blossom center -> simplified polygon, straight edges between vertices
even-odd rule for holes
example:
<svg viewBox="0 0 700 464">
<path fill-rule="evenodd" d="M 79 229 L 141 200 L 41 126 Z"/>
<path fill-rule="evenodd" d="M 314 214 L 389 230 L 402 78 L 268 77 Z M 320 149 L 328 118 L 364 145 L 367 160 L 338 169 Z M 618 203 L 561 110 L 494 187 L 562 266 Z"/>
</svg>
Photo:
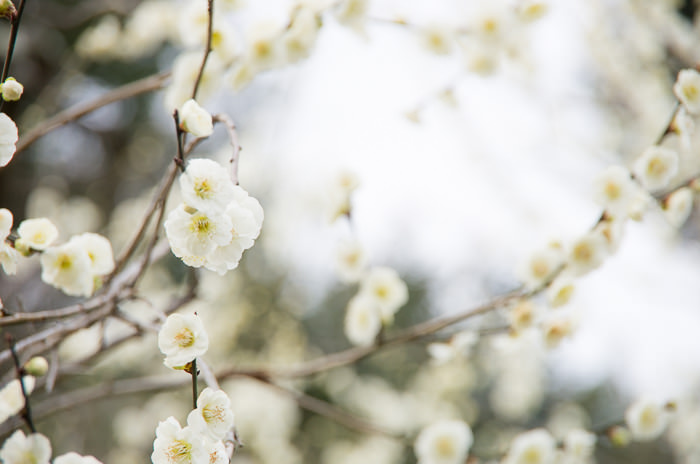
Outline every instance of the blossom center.
<svg viewBox="0 0 700 464">
<path fill-rule="evenodd" d="M 173 444 L 169 446 L 166 452 L 169 462 L 176 464 L 181 463 L 188 463 L 191 461 L 191 457 L 192 445 L 184 440 L 175 440 Z"/>
<path fill-rule="evenodd" d="M 216 421 L 220 422 L 223 421 L 224 413 L 224 409 L 220 407 L 212 406 L 208 406 L 203 409 L 203 414 L 202 412 L 203 417 L 207 423 L 210 423 Z"/>
<path fill-rule="evenodd" d="M 438 456 L 442 458 L 447 458 L 451 457 L 455 455 L 455 448 L 453 440 L 448 437 L 439 437 L 436 442 L 436 448 Z"/>
<path fill-rule="evenodd" d="M 196 179 L 194 183 L 194 190 L 196 194 L 199 198 L 205 199 L 209 199 L 213 193 L 213 189 L 208 179 Z"/>
<path fill-rule="evenodd" d="M 182 348 L 185 348 L 193 345 L 195 337 L 192 331 L 188 328 L 184 328 L 175 335 L 174 339 L 176 344 Z"/>
</svg>

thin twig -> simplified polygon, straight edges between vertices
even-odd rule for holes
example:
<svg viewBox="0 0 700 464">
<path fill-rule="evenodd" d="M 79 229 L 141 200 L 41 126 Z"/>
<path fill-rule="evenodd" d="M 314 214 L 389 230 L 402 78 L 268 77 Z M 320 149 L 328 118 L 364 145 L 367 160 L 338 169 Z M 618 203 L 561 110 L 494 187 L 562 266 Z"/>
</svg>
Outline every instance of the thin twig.
<svg viewBox="0 0 700 464">
<path fill-rule="evenodd" d="M 32 433 L 36 433 L 36 429 L 33 423 L 31 409 L 29 400 L 29 396 L 25 387 L 23 378 L 25 373 L 15 349 L 14 343 L 12 335 L 8 333 L 6 336 L 6 340 L 13 359 L 17 379 L 19 382 L 21 391 L 24 401 L 24 405 L 21 412 L 22 419 L 24 420 Z"/>
<path fill-rule="evenodd" d="M 230 145 L 232 146 L 233 150 L 230 160 L 230 176 L 232 181 L 235 185 L 239 185 L 238 174 L 239 155 L 241 150 L 235 123 L 233 121 L 227 114 L 218 114 L 213 117 L 213 121 L 223 123 L 228 133 Z"/>
<path fill-rule="evenodd" d="M 213 19 L 213 0 L 208 0 L 208 23 L 207 34 L 206 47 L 203 59 L 194 84 L 191 98 L 196 100 L 197 93 L 203 76 L 205 67 L 209 56 L 212 50 Z"/>
<path fill-rule="evenodd" d="M 159 89 L 163 87 L 167 78 L 171 75 L 171 71 L 166 71 L 126 84 L 120 87 L 116 88 L 93 100 L 77 104 L 58 113 L 52 117 L 42 122 L 22 136 L 16 146 L 16 153 L 21 152 L 40 138 L 54 130 L 70 122 L 77 120 L 86 115 L 94 111 L 112 103 L 130 98 Z"/>
</svg>

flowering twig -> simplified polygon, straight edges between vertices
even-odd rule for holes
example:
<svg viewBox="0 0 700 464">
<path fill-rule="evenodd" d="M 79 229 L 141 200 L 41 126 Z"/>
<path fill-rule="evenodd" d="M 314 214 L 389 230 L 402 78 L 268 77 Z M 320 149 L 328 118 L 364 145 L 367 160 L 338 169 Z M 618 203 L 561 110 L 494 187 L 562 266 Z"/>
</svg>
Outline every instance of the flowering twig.
<svg viewBox="0 0 700 464">
<path fill-rule="evenodd" d="M 9 74 L 9 70 L 13 55 L 20 24 L 25 4 L 25 0 L 20 0 L 19 6 L 16 13 L 11 18 L 11 28 L 7 51 L 0 81 L 4 83 Z M 1 112 L 5 100 L 0 98 L 0 110 Z"/>
<path fill-rule="evenodd" d="M 11 334 L 6 334 L 6 340 L 13 359 L 17 379 L 19 382 L 21 391 L 24 401 L 24 405 L 21 412 L 22 419 L 24 420 L 32 433 L 36 433 L 36 429 L 33 423 L 31 409 L 28 395 L 25 387 L 23 378 L 25 373 L 15 349 L 13 338 Z"/>
</svg>

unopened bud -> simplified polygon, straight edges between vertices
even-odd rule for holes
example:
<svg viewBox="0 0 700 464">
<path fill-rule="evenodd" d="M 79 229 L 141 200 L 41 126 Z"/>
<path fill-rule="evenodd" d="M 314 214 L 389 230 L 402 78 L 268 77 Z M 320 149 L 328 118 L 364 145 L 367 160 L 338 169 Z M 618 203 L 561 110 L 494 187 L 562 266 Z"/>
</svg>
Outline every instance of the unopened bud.
<svg viewBox="0 0 700 464">
<path fill-rule="evenodd" d="M 46 374 L 48 370 L 49 365 L 45 357 L 37 356 L 30 359 L 24 366 L 24 370 L 27 374 L 38 377 Z"/>
<path fill-rule="evenodd" d="M 0 17 L 6 18 L 12 20 L 17 14 L 15 6 L 11 0 L 0 0 Z"/>
<path fill-rule="evenodd" d="M 4 83 L 0 86 L 2 99 L 6 101 L 15 101 L 19 100 L 23 92 L 23 85 L 10 76 Z"/>
<path fill-rule="evenodd" d="M 617 447 L 625 447 L 630 443 L 631 439 L 630 431 L 626 427 L 620 426 L 615 426 L 608 430 L 608 436 L 612 444 Z"/>
</svg>

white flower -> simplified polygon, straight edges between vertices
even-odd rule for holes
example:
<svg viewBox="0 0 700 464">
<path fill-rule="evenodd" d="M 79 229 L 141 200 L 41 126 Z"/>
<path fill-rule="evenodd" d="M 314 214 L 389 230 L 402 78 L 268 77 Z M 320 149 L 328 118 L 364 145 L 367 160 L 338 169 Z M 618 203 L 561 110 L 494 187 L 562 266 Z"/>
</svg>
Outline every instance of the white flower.
<svg viewBox="0 0 700 464">
<path fill-rule="evenodd" d="M 36 218 L 32 219 L 27 219 L 21 222 L 18 228 L 19 239 L 14 245 L 19 248 L 27 247 L 36 250 L 44 250 L 52 244 L 58 238 L 58 230 L 54 224 L 47 218 Z M 16 243 L 21 241 L 20 245 Z"/>
<path fill-rule="evenodd" d="M 679 163 L 678 154 L 673 150 L 655 145 L 647 148 L 635 162 L 633 168 L 633 172 L 642 185 L 649 190 L 657 190 L 666 187 L 677 172 Z"/>
<path fill-rule="evenodd" d="M 520 19 L 526 22 L 531 22 L 544 16 L 548 10 L 548 5 L 545 1 L 537 0 L 520 0 L 517 5 L 517 14 Z"/>
<path fill-rule="evenodd" d="M 675 227 L 679 227 L 683 225 L 690 215 L 693 207 L 693 192 L 689 187 L 684 187 L 674 192 L 665 199 L 664 206 L 664 213 L 666 218 L 671 225 Z"/>
<path fill-rule="evenodd" d="M 353 283 L 359 281 L 366 267 L 368 260 L 366 252 L 359 242 L 355 240 L 342 241 L 338 246 L 336 253 L 336 271 L 341 280 L 347 283 Z"/>
<path fill-rule="evenodd" d="M 563 252 L 559 246 L 551 245 L 549 247 L 533 254 L 524 266 L 520 268 L 519 276 L 524 283 L 530 288 L 537 288 L 544 284 L 559 268 L 563 262 Z"/>
<path fill-rule="evenodd" d="M 610 166 L 599 174 L 594 183 L 594 200 L 610 214 L 616 217 L 620 216 L 623 217 L 628 215 L 635 198 L 635 195 L 638 188 L 632 180 L 629 171 L 621 166 Z"/>
<path fill-rule="evenodd" d="M 7 165 L 11 160 L 16 150 L 16 146 L 15 145 L 18 140 L 18 130 L 16 125 L 12 119 L 4 113 L 0 113 L 0 167 Z"/>
<path fill-rule="evenodd" d="M 249 45 L 247 56 L 251 64 L 255 69 L 262 70 L 268 70 L 274 68 L 282 63 L 283 54 L 281 38 L 281 32 L 277 27 L 267 24 L 258 24 L 249 31 L 249 36 L 247 41 Z"/>
<path fill-rule="evenodd" d="M 571 318 L 566 316 L 559 316 L 555 317 L 551 317 L 544 321 L 542 325 L 542 331 L 545 344 L 548 348 L 555 348 L 565 338 L 571 335 L 574 328 L 574 324 Z"/>
<path fill-rule="evenodd" d="M 6 101 L 15 101 L 19 100 L 23 92 L 23 88 L 22 84 L 17 81 L 12 77 L 8 77 L 5 82 L 0 85 L 0 91 L 2 95 L 2 99 Z"/>
<path fill-rule="evenodd" d="M 162 42 L 171 34 L 175 20 L 174 10 L 168 0 L 150 0 L 139 3 L 131 12 L 126 21 L 121 37 L 122 49 L 119 54 L 122 58 L 132 59 L 152 54 Z"/>
<path fill-rule="evenodd" d="M 420 31 L 420 37 L 423 44 L 428 50 L 438 55 L 444 55 L 451 52 L 454 39 L 451 31 L 443 25 L 432 25 L 424 28 Z"/>
<path fill-rule="evenodd" d="M 600 266 L 607 255 L 607 243 L 603 236 L 598 233 L 592 232 L 585 235 L 573 244 L 570 249 L 567 264 L 568 271 L 575 276 L 583 275 Z"/>
<path fill-rule="evenodd" d="M 663 405 L 653 400 L 646 398 L 640 398 L 627 408 L 625 415 L 625 421 L 630 430 L 633 439 L 640 441 L 650 441 L 659 437 L 665 430 L 667 426 L 669 418 L 669 414 Z"/>
<path fill-rule="evenodd" d="M 382 326 L 379 309 L 376 300 L 368 295 L 361 293 L 356 295 L 349 301 L 344 322 L 344 332 L 349 341 L 355 345 L 362 346 L 370 346 L 375 340 Z"/>
<path fill-rule="evenodd" d="M 386 267 L 375 267 L 370 270 L 360 283 L 360 293 L 364 294 L 375 300 L 376 304 L 379 309 L 382 320 L 386 323 L 391 322 L 395 313 L 408 301 L 408 290 L 407 286 L 394 269 Z"/>
<path fill-rule="evenodd" d="M 105 15 L 93 26 L 85 30 L 78 39 L 75 45 L 75 49 L 80 57 L 92 59 L 103 59 L 113 57 L 118 50 L 121 37 L 121 25 L 119 19 L 114 15 Z"/>
<path fill-rule="evenodd" d="M 74 452 L 70 452 L 57 457 L 53 459 L 53 464 L 103 464 L 93 456 L 82 456 Z"/>
<path fill-rule="evenodd" d="M 311 48 L 316 40 L 318 30 L 320 25 L 320 21 L 315 12 L 308 7 L 299 6 L 292 18 L 290 26 L 284 33 L 282 40 L 283 46 L 286 53 L 287 62 L 292 63 L 308 56 Z"/>
<path fill-rule="evenodd" d="M 223 211 L 234 198 L 234 185 L 224 168 L 218 163 L 209 159 L 191 159 L 187 164 L 187 168 L 179 179 L 182 197 L 185 204 L 201 211 Z"/>
<path fill-rule="evenodd" d="M 183 52 L 174 62 L 171 81 L 166 90 L 164 101 L 167 111 L 171 114 L 173 109 L 181 107 L 183 103 L 192 97 L 192 93 L 203 58 L 202 52 L 197 51 Z M 209 54 L 204 72 L 201 79 L 197 95 L 198 100 L 204 102 L 218 90 L 224 70 L 222 60 L 215 54 Z"/>
<path fill-rule="evenodd" d="M 94 289 L 94 277 L 91 271 L 92 264 L 88 253 L 80 243 L 69 242 L 59 246 L 46 248 L 41 255 L 40 261 L 42 269 L 41 279 L 46 283 L 60 289 L 70 296 L 90 296 Z"/>
<path fill-rule="evenodd" d="M 51 446 L 49 440 L 43 434 L 35 433 L 27 436 L 20 430 L 16 430 L 14 434 L 7 439 L 0 450 L 0 460 L 4 464 L 48 464 L 51 456 Z"/>
<path fill-rule="evenodd" d="M 222 440 L 232 428 L 234 424 L 234 416 L 228 396 L 222 391 L 216 391 L 206 387 L 200 394 L 197 400 L 197 408 L 190 412 L 187 418 L 188 425 L 206 435 L 214 441 Z"/>
<path fill-rule="evenodd" d="M 423 429 L 418 436 L 414 445 L 414 450 L 420 464 L 461 464 L 465 462 L 469 450 L 473 443 L 473 434 L 470 427 L 465 422 L 458 420 L 444 420 L 446 421 L 437 422 Z"/>
<path fill-rule="evenodd" d="M 25 404 L 25 399 L 18 379 L 14 379 L 3 388 L 0 392 L 0 423 L 20 412 L 23 408 Z M 35 378 L 32 376 L 24 376 L 22 379 L 27 396 L 33 391 L 35 384 Z"/>
<path fill-rule="evenodd" d="M 677 80 L 673 87 L 673 92 L 689 113 L 696 115 L 700 113 L 700 73 L 694 69 L 684 69 L 678 72 Z"/>
<path fill-rule="evenodd" d="M 232 225 L 229 216 L 221 212 L 207 213 L 201 210 L 189 211 L 185 205 L 181 204 L 169 213 L 168 217 L 164 224 L 167 237 L 174 252 L 179 249 L 187 255 L 203 256 L 215 250 L 217 246 L 223 246 L 229 244 L 232 239 L 231 229 Z"/>
<path fill-rule="evenodd" d="M 355 173 L 348 171 L 342 171 L 336 175 L 332 183 L 329 187 L 326 198 L 328 212 L 328 216 L 331 222 L 344 215 L 348 215 L 351 209 L 350 200 L 350 196 L 359 184 L 359 180 Z"/>
<path fill-rule="evenodd" d="M 94 233 L 84 233 L 72 237 L 68 243 L 73 243 L 83 248 L 87 253 L 91 263 L 90 272 L 95 276 L 106 275 L 113 271 L 114 267 L 114 261 L 112 247 L 108 239 L 101 235 Z"/>
<path fill-rule="evenodd" d="M 164 421 L 160 422 L 156 430 L 156 438 L 153 444 L 154 450 L 151 457 L 153 464 L 200 464 L 209 462 L 209 456 L 205 447 L 204 438 L 195 430 L 190 427 L 182 428 L 176 419 L 172 416 Z"/>
<path fill-rule="evenodd" d="M 514 331 L 519 332 L 532 326 L 535 321 L 538 311 L 538 309 L 530 299 L 524 299 L 517 302 L 510 310 L 508 314 L 508 319 L 511 327 Z"/>
<path fill-rule="evenodd" d="M 164 361 L 165 365 L 172 368 L 176 368 L 184 366 L 207 351 L 209 342 L 208 336 L 200 319 L 196 314 L 189 315 L 177 314 L 170 314 L 158 333 L 158 345 L 160 350 L 166 357 Z"/>
<path fill-rule="evenodd" d="M 507 464 L 550 464 L 554 463 L 556 442 L 549 432 L 543 429 L 536 429 L 518 435 L 513 441 L 507 456 L 503 463 Z"/>
<path fill-rule="evenodd" d="M 471 331 L 463 331 L 452 336 L 448 343 L 431 343 L 427 345 L 427 350 L 432 359 L 438 364 L 446 363 L 458 357 L 467 355 L 478 341 L 478 333 Z"/>
<path fill-rule="evenodd" d="M 4 208 L 0 208 L 0 238 L 3 242 L 7 238 L 11 231 L 13 222 L 13 216 L 10 210 Z"/>
<path fill-rule="evenodd" d="M 209 456 L 209 461 L 208 459 L 207 464 L 229 464 L 230 462 L 227 452 L 226 447 L 221 440 L 213 441 L 207 440 L 205 444 L 205 448 Z"/>
<path fill-rule="evenodd" d="M 575 288 L 573 279 L 567 275 L 562 275 L 555 279 L 546 290 L 546 294 L 549 304 L 553 309 L 564 305 L 569 302 L 574 292 Z"/>
<path fill-rule="evenodd" d="M 588 431 L 581 429 L 571 429 L 566 435 L 564 439 L 564 445 L 565 455 L 570 458 L 575 458 L 577 462 L 586 462 L 585 460 L 593 456 L 596 442 L 596 435 Z"/>
<path fill-rule="evenodd" d="M 189 99 L 183 104 L 179 113 L 182 129 L 190 133 L 196 137 L 209 137 L 213 132 L 213 125 L 212 116 L 193 99 Z"/>
<path fill-rule="evenodd" d="M 20 257 L 20 253 L 8 244 L 3 239 L 0 243 L 0 264 L 6 274 L 11 275 L 16 274 L 17 270 L 17 263 Z"/>
</svg>

